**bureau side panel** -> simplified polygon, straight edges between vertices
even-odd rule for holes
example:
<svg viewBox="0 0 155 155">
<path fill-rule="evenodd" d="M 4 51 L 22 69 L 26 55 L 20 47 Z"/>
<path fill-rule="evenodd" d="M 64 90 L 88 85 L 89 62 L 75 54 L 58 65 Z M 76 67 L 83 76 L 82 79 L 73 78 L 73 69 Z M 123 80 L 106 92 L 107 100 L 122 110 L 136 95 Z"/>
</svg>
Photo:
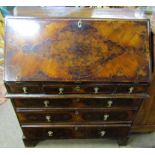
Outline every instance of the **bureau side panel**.
<svg viewBox="0 0 155 155">
<path fill-rule="evenodd" d="M 141 106 L 139 110 L 135 119 L 134 124 L 133 122 L 132 132 L 146 132 L 155 131 L 155 71 L 152 76 L 152 82 L 149 89 L 150 98 L 146 99 L 142 105 Z M 154 48 L 153 47 L 154 52 L 153 56 L 155 53 L 155 35 L 154 37 L 154 43 L 152 43 Z M 155 68 L 155 65 L 154 66 Z"/>
</svg>

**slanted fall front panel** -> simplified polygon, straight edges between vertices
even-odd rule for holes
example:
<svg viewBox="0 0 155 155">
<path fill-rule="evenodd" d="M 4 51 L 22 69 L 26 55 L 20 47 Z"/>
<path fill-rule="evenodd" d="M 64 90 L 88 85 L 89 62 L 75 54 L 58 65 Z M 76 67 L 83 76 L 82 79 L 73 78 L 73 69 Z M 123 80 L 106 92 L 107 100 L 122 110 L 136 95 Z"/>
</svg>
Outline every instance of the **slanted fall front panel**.
<svg viewBox="0 0 155 155">
<path fill-rule="evenodd" d="M 6 19 L 6 40 L 5 63 L 5 81 L 83 81 L 92 81 L 115 82 L 149 82 L 151 69 L 149 38 L 149 25 L 147 20 L 134 20 L 112 19 L 52 19 L 30 18 L 20 18 L 22 17 L 15 18 L 11 17 Z"/>
</svg>

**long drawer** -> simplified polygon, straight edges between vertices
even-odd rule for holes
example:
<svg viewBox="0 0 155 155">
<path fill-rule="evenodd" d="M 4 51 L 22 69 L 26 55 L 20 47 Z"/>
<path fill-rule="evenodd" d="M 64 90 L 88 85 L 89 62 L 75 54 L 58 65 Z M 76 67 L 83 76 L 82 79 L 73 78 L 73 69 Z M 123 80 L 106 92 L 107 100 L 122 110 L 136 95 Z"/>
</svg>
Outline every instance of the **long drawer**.
<svg viewBox="0 0 155 155">
<path fill-rule="evenodd" d="M 25 111 L 17 112 L 17 115 L 21 123 L 49 123 L 51 124 L 57 122 L 81 122 L 79 123 L 84 122 L 108 122 L 119 123 L 119 121 L 123 122 L 127 122 L 129 121 L 131 123 L 134 117 L 135 113 L 135 111 L 127 110 L 129 111 L 111 110 L 103 110 L 100 108 L 97 109 L 78 109 L 74 110 L 70 109 L 66 110 L 61 109 L 44 111 L 43 110 L 37 111 Z"/>
<path fill-rule="evenodd" d="M 22 99 L 15 98 L 17 99 L 12 99 L 14 106 L 19 109 L 23 109 L 23 108 L 27 109 L 31 108 L 29 109 L 35 108 L 33 109 L 40 108 L 77 108 L 75 107 L 82 108 L 119 108 L 123 109 L 130 108 L 137 108 L 143 100 L 144 99 L 121 99 L 117 98 L 113 99 L 112 98 L 100 99 L 101 98 L 95 99 L 84 99 L 80 98 L 70 99 L 35 99 L 31 98 L 25 99 L 26 98 Z"/>
<path fill-rule="evenodd" d="M 88 127 L 86 126 L 81 127 L 77 126 L 65 127 L 61 126 L 63 127 L 23 127 L 22 129 L 25 137 L 29 139 L 52 139 L 75 138 L 97 138 L 116 137 L 123 137 L 128 135 L 130 125 L 126 125 L 120 126 L 122 125 L 116 126 L 106 126 L 102 127 L 97 125 L 95 127 L 93 126 Z"/>
</svg>

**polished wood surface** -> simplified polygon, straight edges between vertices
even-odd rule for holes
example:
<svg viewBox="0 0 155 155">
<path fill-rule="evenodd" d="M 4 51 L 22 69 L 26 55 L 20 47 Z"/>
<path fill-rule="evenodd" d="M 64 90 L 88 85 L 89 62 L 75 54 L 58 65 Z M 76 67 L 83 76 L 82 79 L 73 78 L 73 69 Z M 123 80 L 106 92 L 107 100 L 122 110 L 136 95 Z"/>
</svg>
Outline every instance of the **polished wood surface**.
<svg viewBox="0 0 155 155">
<path fill-rule="evenodd" d="M 71 109 L 58 109 L 52 110 L 54 109 L 50 110 L 35 110 L 33 111 L 25 110 L 18 112 L 17 110 L 17 116 L 18 116 L 21 123 L 35 123 L 33 124 L 42 123 L 47 123 L 52 124 L 56 122 L 59 123 L 75 122 L 75 123 L 79 124 L 91 122 L 94 123 L 99 122 L 101 123 L 114 121 L 112 122 L 117 123 L 123 122 L 121 123 L 127 123 L 132 122 L 133 119 L 135 114 L 135 111 L 123 110 L 116 110 L 104 109 L 106 110 L 98 109 L 75 109 L 77 110 Z"/>
<path fill-rule="evenodd" d="M 153 87 L 151 82 L 153 66 L 152 39 L 150 33 L 150 27 L 148 18 L 138 18 L 132 13 L 127 17 L 128 13 L 124 14 L 126 17 L 119 18 L 118 14 L 113 18 L 112 13 L 109 13 L 110 17 L 106 18 L 100 18 L 99 16 L 107 13 L 104 11 L 95 11 L 96 15 L 92 14 L 92 9 L 80 10 L 76 8 L 73 12 L 70 8 L 67 15 L 61 18 L 59 14 L 53 13 L 53 17 L 41 16 L 37 16 L 38 12 L 34 15 L 38 17 L 10 17 L 6 18 L 6 34 L 5 65 L 5 85 L 9 93 L 5 96 L 11 99 L 12 103 L 24 135 L 23 139 L 25 144 L 29 142 L 35 143 L 40 140 L 46 139 L 71 138 L 96 138 L 113 137 L 119 140 L 119 144 L 125 144 L 131 128 L 134 130 L 142 124 L 146 125 L 148 121 L 152 118 L 149 114 L 150 109 L 153 110 L 153 100 L 152 96 L 153 92 Z M 152 102 L 148 107 L 145 103 Z"/>
<path fill-rule="evenodd" d="M 155 103 L 154 105 L 155 101 L 155 73 L 153 69 L 152 82 L 149 88 L 148 92 L 150 95 L 150 97 L 144 101 L 138 112 L 134 122 L 133 123 L 132 130 L 130 131 L 135 132 L 141 132 L 139 133 L 147 132 L 151 132 L 155 131 Z M 155 58 L 154 55 L 155 57 L 155 35 L 153 35 L 152 47 L 153 51 L 152 57 Z M 155 68 L 155 63 L 153 63 L 153 68 Z M 155 59 L 152 61 L 155 62 Z"/>
<path fill-rule="evenodd" d="M 94 127 L 84 127 L 72 126 L 74 127 L 69 127 L 63 128 L 65 127 L 57 128 L 52 128 L 54 127 L 48 128 L 50 127 L 42 128 L 23 128 L 23 131 L 26 137 L 30 139 L 51 139 L 74 138 L 95 138 L 112 137 L 123 137 L 128 133 L 129 129 L 129 127 L 116 127 L 118 126 L 112 127 L 102 127 L 98 126 Z M 123 132 L 119 132 L 120 129 Z M 37 130 L 38 132 L 35 131 Z M 53 132 L 48 132 L 51 131 Z M 51 133 L 53 134 L 50 134 Z"/>
<path fill-rule="evenodd" d="M 120 93 L 132 94 L 141 93 L 147 93 L 147 90 L 149 86 L 149 84 L 138 84 L 132 83 L 128 84 L 116 83 L 118 84 L 110 83 L 112 84 L 93 82 L 89 83 L 76 81 L 71 83 L 70 82 L 64 83 L 65 82 L 52 83 L 45 81 L 46 82 L 40 81 L 42 82 L 37 82 L 33 83 L 23 82 L 24 83 L 18 82 L 9 82 L 5 83 L 6 87 L 8 88 L 8 92 L 12 94 L 41 94 L 39 93 L 48 94 L 89 94 L 111 94 Z M 25 92 L 23 89 L 24 87 L 26 90 Z M 62 91 L 60 91 L 60 89 L 61 87 Z"/>
<path fill-rule="evenodd" d="M 152 83 L 150 87 L 149 86 L 149 91 L 148 91 L 150 95 L 150 98 L 146 99 L 140 108 L 135 119 L 134 124 L 133 122 L 132 132 L 151 132 L 155 131 L 155 71 L 152 76 Z M 154 43 L 154 48 L 155 46 L 155 41 Z M 155 47 L 154 49 L 154 54 L 155 52 Z M 155 68 L 155 63 L 154 66 Z"/>
<path fill-rule="evenodd" d="M 115 82 L 149 82 L 150 80 L 151 65 L 149 37 L 149 22 L 145 19 L 138 20 L 94 19 L 42 19 L 10 17 L 6 19 L 6 40 L 5 65 L 7 69 L 5 71 L 5 81 L 92 81 Z"/>
<path fill-rule="evenodd" d="M 90 98 L 86 99 L 80 98 L 68 99 L 70 98 L 64 99 L 40 99 L 34 98 L 36 99 L 31 98 L 25 99 L 27 98 L 21 99 L 17 98 L 19 99 L 12 99 L 13 104 L 15 105 L 16 109 L 20 110 L 29 109 L 29 110 L 34 109 L 34 110 L 38 109 L 42 110 L 40 109 L 72 109 L 83 108 L 92 109 L 92 106 L 94 110 L 95 108 L 104 109 L 108 109 L 106 108 L 113 109 L 121 109 L 123 110 L 128 109 L 133 110 L 138 108 L 140 103 L 142 103 L 143 99 L 128 99 L 113 98 L 101 99 L 96 99 Z"/>
</svg>

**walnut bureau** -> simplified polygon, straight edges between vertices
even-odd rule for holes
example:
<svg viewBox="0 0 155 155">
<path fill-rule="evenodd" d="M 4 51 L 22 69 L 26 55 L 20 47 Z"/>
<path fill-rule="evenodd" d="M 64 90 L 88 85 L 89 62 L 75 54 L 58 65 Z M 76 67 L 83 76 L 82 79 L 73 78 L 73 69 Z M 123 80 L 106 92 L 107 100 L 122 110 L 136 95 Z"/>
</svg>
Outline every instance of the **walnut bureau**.
<svg viewBox="0 0 155 155">
<path fill-rule="evenodd" d="M 26 146 L 30 145 L 34 145 L 41 140 L 50 139 L 65 139 L 74 138 L 78 139 L 91 138 L 113 138 L 118 140 L 118 144 L 125 145 L 130 134 L 130 130 L 137 113 L 146 98 L 149 98 L 149 94 L 147 91 L 151 81 L 152 71 L 152 54 L 150 28 L 149 19 L 118 19 L 78 18 L 45 18 L 23 17 L 7 17 L 5 21 L 5 70 L 4 81 L 8 92 L 5 97 L 10 98 L 23 132 L 23 140 Z"/>
</svg>

